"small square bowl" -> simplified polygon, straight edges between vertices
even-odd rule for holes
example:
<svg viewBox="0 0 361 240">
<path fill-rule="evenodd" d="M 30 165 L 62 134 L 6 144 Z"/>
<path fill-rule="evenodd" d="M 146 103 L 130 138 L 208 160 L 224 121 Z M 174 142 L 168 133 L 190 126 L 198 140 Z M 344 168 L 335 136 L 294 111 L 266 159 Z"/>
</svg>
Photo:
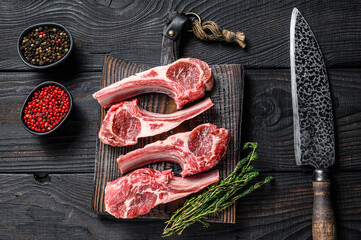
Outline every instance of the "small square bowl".
<svg viewBox="0 0 361 240">
<path fill-rule="evenodd" d="M 71 34 L 63 25 L 51 22 L 44 22 L 46 23 L 41 23 L 30 26 L 25 29 L 20 35 L 17 42 L 17 50 L 20 57 L 25 64 L 30 67 L 33 68 L 41 70 L 42 69 L 47 69 L 52 68 L 61 64 L 67 60 L 70 56 L 73 49 L 73 38 Z M 68 52 L 59 60 L 47 65 L 44 65 L 40 66 L 31 64 L 24 56 L 21 50 L 20 49 L 22 45 L 23 38 L 30 32 L 35 29 L 39 27 L 46 27 L 44 26 L 53 27 L 64 30 L 67 34 L 69 38 L 70 43 Z"/>
<path fill-rule="evenodd" d="M 32 90 L 30 94 L 27 97 L 21 109 L 21 115 L 20 113 L 21 121 L 21 122 L 24 128 L 29 132 L 35 135 L 42 136 L 48 135 L 52 133 L 61 127 L 61 126 L 68 118 L 71 112 L 73 104 L 73 101 L 71 93 L 61 84 L 53 81 L 48 81 L 40 84 Z M 39 132 L 31 130 L 24 121 L 24 112 L 25 108 L 34 95 L 34 93 L 44 87 L 48 86 L 50 85 L 54 85 L 62 89 L 63 90 L 68 94 L 69 98 L 69 109 L 67 113 L 64 118 L 60 121 L 58 125 L 57 125 L 52 129 L 48 131 L 43 132 Z"/>
</svg>

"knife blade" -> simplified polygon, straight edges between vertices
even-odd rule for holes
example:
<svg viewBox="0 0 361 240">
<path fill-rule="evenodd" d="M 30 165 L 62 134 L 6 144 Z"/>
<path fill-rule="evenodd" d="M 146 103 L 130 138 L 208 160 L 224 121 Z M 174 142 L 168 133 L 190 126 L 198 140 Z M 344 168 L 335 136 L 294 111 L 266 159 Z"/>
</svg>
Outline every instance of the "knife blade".
<svg viewBox="0 0 361 240">
<path fill-rule="evenodd" d="M 327 72 L 321 50 L 313 33 L 310 27 L 305 19 L 298 10 L 294 8 L 291 16 L 290 37 L 290 53 L 291 81 L 293 116 L 294 130 L 294 146 L 296 165 L 310 165 L 315 167 L 313 178 L 314 199 L 313 212 L 312 231 L 313 239 L 336 239 L 335 219 L 331 203 L 330 192 L 330 178 L 327 168 L 335 163 L 335 147 L 333 115 L 332 102 Z"/>
</svg>

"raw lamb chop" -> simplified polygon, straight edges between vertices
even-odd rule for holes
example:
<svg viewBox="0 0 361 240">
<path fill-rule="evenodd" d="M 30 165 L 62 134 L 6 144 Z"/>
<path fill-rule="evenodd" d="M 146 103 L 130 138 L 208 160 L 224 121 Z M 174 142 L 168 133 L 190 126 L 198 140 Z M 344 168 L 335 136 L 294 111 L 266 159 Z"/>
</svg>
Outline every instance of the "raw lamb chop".
<svg viewBox="0 0 361 240">
<path fill-rule="evenodd" d="M 181 174 L 184 178 L 184 176 L 196 174 L 210 169 L 215 166 L 224 155 L 226 151 L 230 138 L 229 131 L 223 128 L 217 129 L 217 126 L 208 123 L 200 125 L 191 131 L 172 135 L 162 141 L 158 141 L 147 145 L 143 148 L 135 150 L 124 155 L 118 157 L 117 161 L 122 174 L 131 170 L 154 162 L 167 161 L 174 162 L 180 164 L 183 170 Z"/>
<path fill-rule="evenodd" d="M 155 206 L 179 199 L 201 190 L 207 186 L 220 180 L 218 170 L 185 178 L 175 177 L 171 169 L 162 172 L 147 168 L 135 170 L 135 171 L 112 182 L 108 182 L 105 191 L 105 207 L 106 211 L 117 218 L 133 218 L 147 213 Z"/>
<path fill-rule="evenodd" d="M 99 138 L 103 143 L 115 146 L 122 146 L 133 145 L 137 143 L 138 138 L 157 135 L 175 128 L 183 122 L 194 117 L 210 108 L 213 104 L 209 97 L 188 108 L 169 114 L 160 114 L 147 111 L 141 108 L 137 104 L 137 99 L 130 101 L 126 101 L 112 106 L 109 110 L 103 121 L 99 134 Z"/>
<path fill-rule="evenodd" d="M 207 63 L 195 58 L 184 58 L 176 61 L 169 65 L 156 67 L 121 80 L 106 87 L 93 94 L 93 97 L 97 99 L 101 106 L 105 108 L 109 107 L 114 104 L 137 95 L 145 93 L 154 92 L 166 94 L 176 101 L 177 109 L 181 109 L 186 104 L 203 97 L 206 91 L 210 91 L 213 86 L 212 72 Z"/>
</svg>

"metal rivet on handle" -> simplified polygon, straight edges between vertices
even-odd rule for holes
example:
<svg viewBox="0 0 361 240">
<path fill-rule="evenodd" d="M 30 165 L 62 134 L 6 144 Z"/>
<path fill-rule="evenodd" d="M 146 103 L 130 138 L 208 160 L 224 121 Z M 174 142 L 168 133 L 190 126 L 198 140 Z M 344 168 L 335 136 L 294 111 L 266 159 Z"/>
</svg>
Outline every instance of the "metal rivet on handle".
<svg viewBox="0 0 361 240">
<path fill-rule="evenodd" d="M 172 37 L 172 36 L 176 35 L 175 34 L 174 30 L 169 30 L 168 33 L 168 35 Z"/>
</svg>

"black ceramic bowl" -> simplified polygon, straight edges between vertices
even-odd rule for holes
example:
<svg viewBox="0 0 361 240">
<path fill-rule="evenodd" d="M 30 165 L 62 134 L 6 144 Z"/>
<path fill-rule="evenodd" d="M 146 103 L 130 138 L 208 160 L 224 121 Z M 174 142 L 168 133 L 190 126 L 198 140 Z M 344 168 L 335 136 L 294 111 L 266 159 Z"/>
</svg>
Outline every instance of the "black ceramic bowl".
<svg viewBox="0 0 361 240">
<path fill-rule="evenodd" d="M 72 109 L 73 101 L 71 94 L 62 84 L 52 81 L 49 81 L 42 83 L 35 87 L 27 97 L 21 109 L 21 122 L 24 128 L 29 132 L 35 135 L 44 136 L 52 133 L 61 127 L 62 124 L 66 121 L 70 114 Z M 60 123 L 50 130 L 45 132 L 37 132 L 32 130 L 28 128 L 24 121 L 24 110 L 28 103 L 34 95 L 34 93 L 41 89 L 42 87 L 49 86 L 49 85 L 53 85 L 57 86 L 62 89 L 68 94 L 69 98 L 69 109 L 67 113 Z"/>
<path fill-rule="evenodd" d="M 59 65 L 67 60 L 71 54 L 73 47 L 73 39 L 71 33 L 62 25 L 56 23 L 48 22 L 44 22 L 46 23 L 41 23 L 30 26 L 25 29 L 20 35 L 17 42 L 17 50 L 20 57 L 24 63 L 30 67 L 37 69 L 46 69 L 54 67 Z M 64 30 L 67 34 L 69 36 L 70 44 L 68 52 L 59 60 L 53 63 L 46 65 L 44 65 L 40 66 L 31 64 L 24 56 L 20 48 L 22 45 L 23 38 L 30 32 L 35 29 L 39 27 L 43 27 L 46 26 L 53 27 Z"/>
</svg>

